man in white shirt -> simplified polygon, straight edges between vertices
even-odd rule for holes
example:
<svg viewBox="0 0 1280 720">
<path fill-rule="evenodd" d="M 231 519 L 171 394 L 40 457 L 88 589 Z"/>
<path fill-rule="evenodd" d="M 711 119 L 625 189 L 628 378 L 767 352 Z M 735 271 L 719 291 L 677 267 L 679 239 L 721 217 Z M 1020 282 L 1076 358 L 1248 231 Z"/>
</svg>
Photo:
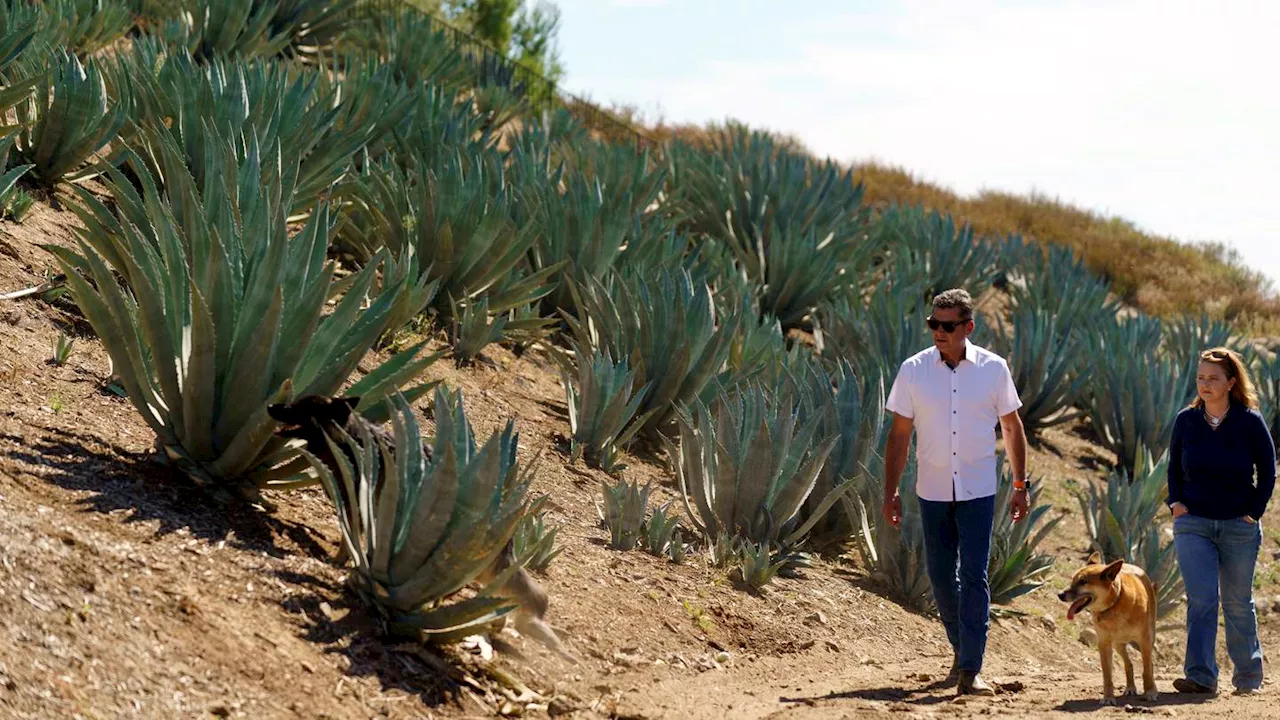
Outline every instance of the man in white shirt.
<svg viewBox="0 0 1280 720">
<path fill-rule="evenodd" d="M 974 328 L 972 298 L 964 289 L 951 289 L 935 296 L 928 322 L 935 345 L 903 361 L 885 405 L 894 415 L 886 450 L 884 515 L 896 528 L 902 516 L 898 484 L 906 463 L 912 432 L 916 434 L 917 482 L 927 566 L 935 602 L 955 656 L 948 682 L 956 682 L 960 694 L 991 695 L 994 691 L 980 676 L 989 625 L 990 594 L 987 571 L 997 489 L 995 425 L 1001 424 L 1006 450 L 1015 477 L 1010 511 L 1015 522 L 1026 517 L 1028 506 L 1025 469 L 1026 441 L 1018 410 L 1022 406 L 1005 359 L 967 341 Z"/>
</svg>

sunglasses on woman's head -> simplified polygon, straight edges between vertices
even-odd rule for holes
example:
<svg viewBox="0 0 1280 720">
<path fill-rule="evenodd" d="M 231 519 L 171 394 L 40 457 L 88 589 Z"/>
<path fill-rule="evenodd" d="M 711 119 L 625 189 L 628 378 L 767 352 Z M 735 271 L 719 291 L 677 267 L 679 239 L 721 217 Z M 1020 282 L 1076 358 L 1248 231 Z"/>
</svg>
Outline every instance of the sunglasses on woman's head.
<svg viewBox="0 0 1280 720">
<path fill-rule="evenodd" d="M 926 321 L 930 330 L 937 330 L 940 328 L 949 334 L 954 332 L 957 328 L 964 325 L 969 322 L 968 320 L 952 321 L 942 321 L 930 316 Z"/>
</svg>

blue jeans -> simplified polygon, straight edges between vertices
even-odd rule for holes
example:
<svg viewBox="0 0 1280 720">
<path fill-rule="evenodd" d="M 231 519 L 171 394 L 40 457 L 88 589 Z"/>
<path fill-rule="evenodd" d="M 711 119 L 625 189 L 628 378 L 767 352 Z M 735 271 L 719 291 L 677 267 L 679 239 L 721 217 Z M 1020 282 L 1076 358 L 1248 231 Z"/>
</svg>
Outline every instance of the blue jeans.
<svg viewBox="0 0 1280 720">
<path fill-rule="evenodd" d="M 919 501 L 927 568 L 937 609 L 956 657 L 958 669 L 977 673 L 982 667 L 989 626 L 990 593 L 987 573 L 994 515 L 995 496 L 957 502 Z"/>
<path fill-rule="evenodd" d="M 1218 668 L 1215 657 L 1218 606 L 1220 594 L 1225 627 L 1227 649 L 1234 668 L 1233 683 L 1236 688 L 1259 688 L 1263 680 L 1263 655 L 1258 637 L 1252 587 L 1255 565 L 1262 538 L 1261 526 L 1241 519 L 1214 520 L 1187 514 L 1174 519 L 1174 544 L 1187 595 L 1187 641 L 1184 668 L 1187 679 L 1208 687 L 1217 688 Z"/>
</svg>

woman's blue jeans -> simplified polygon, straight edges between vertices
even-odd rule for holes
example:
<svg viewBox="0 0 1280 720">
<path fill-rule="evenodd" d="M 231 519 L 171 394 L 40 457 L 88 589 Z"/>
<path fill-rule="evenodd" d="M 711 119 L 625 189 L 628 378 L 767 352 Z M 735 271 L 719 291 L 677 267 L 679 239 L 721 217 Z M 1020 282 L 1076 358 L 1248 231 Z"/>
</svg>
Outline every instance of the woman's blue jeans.
<svg viewBox="0 0 1280 720">
<path fill-rule="evenodd" d="M 927 568 L 937 609 L 949 640 L 956 654 L 957 669 L 976 673 L 982 669 L 989 626 L 990 591 L 987 573 L 994 515 L 995 497 L 987 496 L 966 501 L 950 502 L 919 501 L 920 506 Z"/>
<path fill-rule="evenodd" d="M 1234 668 L 1233 683 L 1236 688 L 1249 689 L 1261 687 L 1263 679 L 1263 656 L 1258 636 L 1252 589 L 1255 566 L 1262 538 L 1261 526 L 1242 519 L 1216 520 L 1185 514 L 1174 519 L 1174 543 L 1187 597 L 1187 639 L 1184 669 L 1186 678 L 1206 687 L 1217 688 L 1218 668 L 1215 656 L 1219 600 L 1223 611 L 1227 650 Z"/>
</svg>

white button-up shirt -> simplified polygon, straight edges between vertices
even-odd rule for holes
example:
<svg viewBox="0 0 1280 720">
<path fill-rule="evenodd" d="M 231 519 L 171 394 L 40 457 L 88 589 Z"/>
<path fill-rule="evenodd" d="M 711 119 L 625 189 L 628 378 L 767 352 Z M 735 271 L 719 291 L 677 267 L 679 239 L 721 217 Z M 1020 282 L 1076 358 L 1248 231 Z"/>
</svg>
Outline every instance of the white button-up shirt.
<svg viewBox="0 0 1280 720">
<path fill-rule="evenodd" d="M 997 492 L 995 431 L 999 418 L 1022 407 L 1006 361 L 994 353 L 967 342 L 964 359 L 953 370 L 944 362 L 936 346 L 923 351 L 903 362 L 887 399 L 886 409 L 913 421 L 916 438 L 917 479 L 916 492 L 919 498 L 932 501 L 964 501 L 993 495 Z"/>
</svg>

